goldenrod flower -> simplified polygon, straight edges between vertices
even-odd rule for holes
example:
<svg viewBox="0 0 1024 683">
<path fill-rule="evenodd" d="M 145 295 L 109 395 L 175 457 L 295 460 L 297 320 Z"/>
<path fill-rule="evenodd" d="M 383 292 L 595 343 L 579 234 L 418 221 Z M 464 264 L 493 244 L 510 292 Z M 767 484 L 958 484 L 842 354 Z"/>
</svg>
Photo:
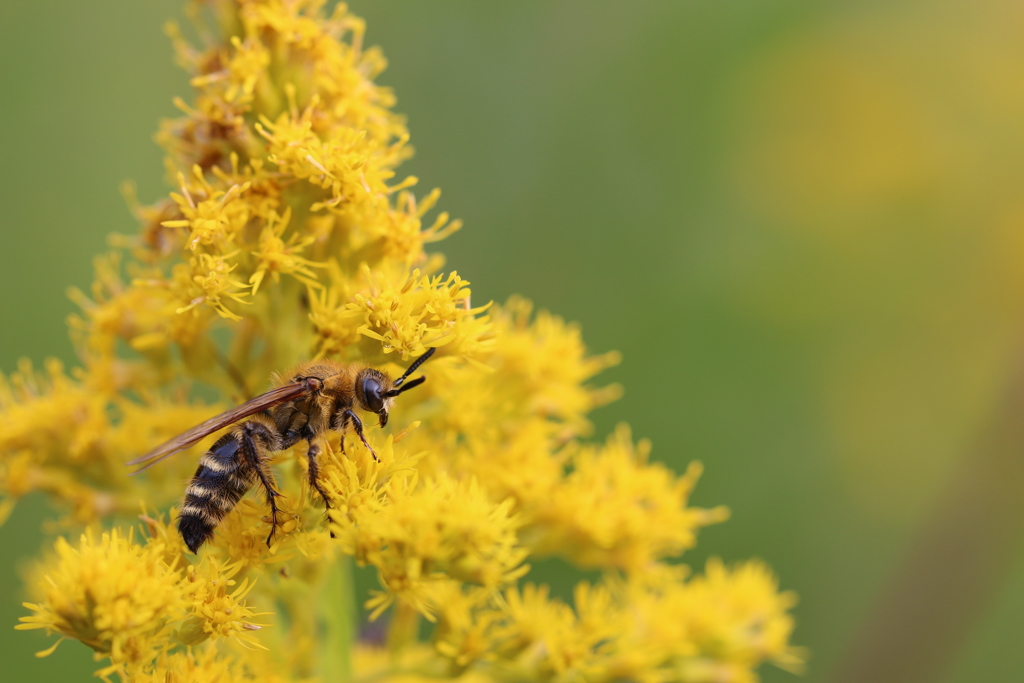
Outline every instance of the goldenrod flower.
<svg viewBox="0 0 1024 683">
<path fill-rule="evenodd" d="M 249 579 L 243 579 L 239 585 L 232 579 L 242 567 L 241 563 L 225 566 L 213 558 L 205 558 L 206 562 L 198 566 L 189 566 L 182 586 L 189 604 L 192 616 L 185 620 L 175 633 L 177 640 L 187 645 L 195 645 L 211 637 L 235 637 L 258 647 L 262 647 L 250 633 L 261 628 L 250 620 L 257 615 L 246 606 L 244 599 L 256 584 Z"/>
<path fill-rule="evenodd" d="M 423 603 L 422 594 L 426 584 L 449 577 L 493 588 L 512 580 L 525 571 L 518 569 L 528 553 L 518 546 L 516 531 L 521 522 L 511 513 L 512 499 L 496 504 L 490 501 L 476 481 L 457 482 L 445 477 L 416 486 L 410 479 L 389 487 L 377 506 L 365 506 L 351 514 L 351 523 L 338 527 L 343 539 L 351 546 L 357 561 L 377 567 L 385 592 L 366 605 L 377 615 L 397 596 L 429 615 L 429 608 Z"/>
<path fill-rule="evenodd" d="M 278 217 L 276 213 L 272 213 L 260 236 L 258 249 L 251 253 L 258 259 L 259 264 L 250 279 L 253 294 L 256 294 L 266 274 L 270 273 L 276 283 L 281 274 L 292 274 L 299 280 L 312 287 L 317 287 L 316 276 L 312 269 L 322 265 L 304 258 L 299 255 L 304 249 L 316 241 L 316 236 L 310 235 L 301 238 L 299 234 L 293 234 L 286 243 L 282 238 L 283 233 L 287 229 L 291 214 L 290 210 L 286 209 L 283 216 Z"/>
<path fill-rule="evenodd" d="M 162 555 L 133 543 L 131 536 L 125 537 L 116 530 L 96 541 L 91 533 L 83 535 L 76 549 L 60 538 L 55 547 L 57 555 L 51 566 L 39 569 L 43 579 L 36 587 L 37 603 L 24 603 L 35 615 L 21 618 L 20 630 L 40 628 L 79 640 L 94 650 L 98 658 L 109 657 L 112 663 L 101 675 L 117 672 L 134 673 L 169 646 L 170 619 L 182 612 L 186 604 L 179 587 L 180 579 L 175 567 L 166 565 Z"/>
<path fill-rule="evenodd" d="M 779 593 L 776 579 L 762 562 L 752 561 L 739 565 L 730 571 L 720 560 L 708 561 L 704 576 L 693 577 L 685 592 L 662 597 L 678 602 L 673 605 L 684 618 L 692 639 L 702 651 L 714 659 L 729 661 L 746 668 L 763 659 L 769 659 L 786 668 L 798 669 L 802 663 L 799 652 L 787 645 L 794 625 L 792 617 L 787 612 L 796 602 L 795 595 L 789 592 Z"/>
<path fill-rule="evenodd" d="M 178 180 L 183 194 L 171 193 L 172 198 L 178 205 L 183 219 L 163 221 L 162 226 L 188 229 L 187 247 L 194 251 L 199 245 L 220 247 L 234 243 L 237 235 L 249 222 L 251 207 L 248 202 L 234 201 L 249 189 L 251 183 L 233 184 L 225 190 L 216 189 L 205 179 L 202 167 L 196 164 L 193 168 L 194 184 L 191 192 L 182 173 L 178 173 Z"/>
<path fill-rule="evenodd" d="M 603 444 L 590 443 L 589 411 L 618 397 L 619 387 L 593 384 L 618 355 L 588 353 L 578 327 L 515 296 L 502 306 L 473 300 L 469 281 L 424 249 L 462 226 L 436 207 L 439 190 L 417 194 L 398 166 L 411 155 L 408 132 L 390 91 L 373 82 L 386 63 L 379 50 L 363 47 L 364 23 L 339 5 L 327 15 L 324 0 L 198 0 L 189 6 L 203 44 L 190 45 L 175 26 L 168 28 L 179 62 L 189 71 L 196 96 L 158 134 L 175 188 L 150 207 L 132 201 L 140 234 L 114 239 L 115 252 L 97 259 L 95 283 L 88 293 L 71 292 L 82 311 L 69 322 L 81 364 L 69 372 L 52 360 L 41 374 L 26 362 L 0 383 L 0 522 L 31 491 L 46 491 L 65 511 L 63 525 L 88 529 L 76 547 L 63 539 L 31 579 L 34 600 L 21 626 L 83 641 L 106 663 L 99 676 L 154 682 L 395 680 L 644 681 L 750 681 L 765 660 L 792 668 L 800 656 L 789 644 L 792 599 L 759 562 L 728 569 L 715 562 L 693 577 L 672 562 L 694 545 L 699 527 L 726 519 L 725 508 L 699 509 L 688 504 L 701 470 L 695 463 L 681 476 L 649 460 L 650 446 L 621 427 Z M 174 507 L 206 441 L 136 478 L 123 463 L 254 394 L 298 364 L 320 356 L 397 371 L 432 348 L 428 383 L 397 400 L 389 433 L 365 422 L 367 443 L 334 432 L 320 444 L 314 492 L 304 443 L 269 455 L 278 496 L 275 534 L 267 546 L 271 521 L 262 498 L 244 498 L 225 516 L 197 558 L 188 553 L 174 525 Z M 551 598 L 546 587 L 521 581 L 531 557 L 551 554 L 601 576 L 577 587 L 571 603 Z M 360 603 L 387 633 L 384 642 L 357 642 L 354 624 Z M 350 573 L 353 561 L 376 569 L 379 589 L 356 598 Z M 145 539 L 122 527 L 141 505 L 171 514 L 142 514 Z M 428 644 L 419 640 L 421 616 L 432 622 Z"/>
<path fill-rule="evenodd" d="M 36 614 L 22 618 L 18 629 L 43 629 L 82 641 L 96 652 L 97 660 L 108 657 L 112 664 L 97 673 L 103 677 L 116 672 L 129 677 L 148 670 L 157 655 L 179 645 L 196 645 L 212 638 L 230 638 L 257 647 L 263 647 L 252 633 L 261 627 L 249 620 L 257 616 L 243 600 L 255 584 L 247 578 L 238 586 L 232 577 L 240 571 L 241 563 L 228 566 L 209 556 L 197 565 L 186 565 L 179 540 L 171 538 L 162 522 L 145 517 L 150 534 L 143 545 L 135 543 L 132 530 L 126 537 L 115 530 L 96 541 L 92 533 L 83 534 L 76 548 L 60 537 L 55 544 L 56 557 L 36 568 L 43 580 L 37 585 L 38 603 L 24 603 Z"/>
<path fill-rule="evenodd" d="M 696 531 L 699 527 L 726 519 L 729 513 L 724 507 L 710 510 L 687 507 L 687 500 L 702 470 L 698 463 L 692 463 L 683 477 L 679 477 L 660 464 L 647 462 L 651 446 L 648 441 L 633 446 L 628 427 L 622 425 L 603 448 L 584 446 L 569 459 L 572 469 L 560 484 L 558 495 L 531 501 L 526 509 L 537 528 L 536 552 L 563 554 L 583 566 L 614 567 L 632 571 L 641 570 L 666 557 L 677 556 L 696 544 Z"/>
</svg>

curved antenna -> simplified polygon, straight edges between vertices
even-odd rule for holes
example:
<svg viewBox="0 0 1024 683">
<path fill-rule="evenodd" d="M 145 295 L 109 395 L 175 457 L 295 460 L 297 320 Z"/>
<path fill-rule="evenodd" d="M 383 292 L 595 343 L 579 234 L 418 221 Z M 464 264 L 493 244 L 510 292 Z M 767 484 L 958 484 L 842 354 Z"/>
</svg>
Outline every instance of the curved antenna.
<svg viewBox="0 0 1024 683">
<path fill-rule="evenodd" d="M 421 376 L 397 389 L 386 392 L 385 396 L 390 398 L 398 395 L 423 383 L 427 377 Z"/>
<path fill-rule="evenodd" d="M 406 379 L 434 354 L 436 347 L 432 347 L 421 356 L 414 361 L 404 373 L 403 375 L 394 382 L 392 390 L 387 392 L 386 396 L 391 397 L 396 396 L 401 393 L 418 385 L 425 381 L 425 377 L 420 377 L 402 386 Z"/>
<path fill-rule="evenodd" d="M 421 356 L 414 361 L 401 377 L 396 380 L 393 386 L 396 388 L 400 387 L 407 378 L 427 360 L 431 357 L 436 350 L 436 348 L 432 347 Z"/>
</svg>

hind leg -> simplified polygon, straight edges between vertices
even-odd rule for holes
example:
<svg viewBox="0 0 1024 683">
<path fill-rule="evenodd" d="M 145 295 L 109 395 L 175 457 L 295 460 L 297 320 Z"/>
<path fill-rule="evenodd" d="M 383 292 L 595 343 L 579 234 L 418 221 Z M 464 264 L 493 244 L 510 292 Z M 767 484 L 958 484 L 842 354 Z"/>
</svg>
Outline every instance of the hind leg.
<svg viewBox="0 0 1024 683">
<path fill-rule="evenodd" d="M 316 490 L 324 502 L 326 510 L 332 509 L 330 498 L 322 486 L 319 479 L 319 466 L 317 462 L 317 457 L 323 449 L 322 445 L 323 441 L 322 437 L 318 437 L 309 441 L 309 448 L 307 452 L 308 463 L 309 483 L 312 489 Z M 329 535 L 334 539 L 335 535 L 332 530 Z"/>
<path fill-rule="evenodd" d="M 269 426 L 258 421 L 253 420 L 245 423 L 241 428 L 241 445 L 242 457 L 255 474 L 254 480 L 261 485 L 266 495 L 266 503 L 270 507 L 271 529 L 266 541 L 268 548 L 272 544 L 279 522 L 278 517 L 280 511 L 276 503 L 276 498 L 282 495 L 276 490 L 273 477 L 265 458 L 265 454 L 277 448 L 271 447 L 281 440 L 278 436 Z"/>
</svg>

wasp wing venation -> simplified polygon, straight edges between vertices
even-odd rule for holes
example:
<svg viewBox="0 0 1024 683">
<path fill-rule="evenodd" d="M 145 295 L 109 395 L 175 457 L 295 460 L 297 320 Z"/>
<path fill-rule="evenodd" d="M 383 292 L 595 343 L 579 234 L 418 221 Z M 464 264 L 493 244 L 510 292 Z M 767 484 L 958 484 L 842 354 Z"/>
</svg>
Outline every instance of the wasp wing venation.
<svg viewBox="0 0 1024 683">
<path fill-rule="evenodd" d="M 168 441 L 146 454 L 127 462 L 128 466 L 143 465 L 130 474 L 138 474 L 168 457 L 188 448 L 212 433 L 271 407 L 300 396 L 308 391 L 306 382 L 296 382 L 275 388 L 232 409 L 213 417 Z"/>
</svg>

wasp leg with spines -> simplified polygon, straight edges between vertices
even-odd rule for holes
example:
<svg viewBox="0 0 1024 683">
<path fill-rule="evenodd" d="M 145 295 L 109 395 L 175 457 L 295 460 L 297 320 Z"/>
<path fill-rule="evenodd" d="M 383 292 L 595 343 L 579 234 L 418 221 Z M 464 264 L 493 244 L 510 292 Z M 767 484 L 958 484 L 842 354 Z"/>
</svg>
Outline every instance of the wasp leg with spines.
<svg viewBox="0 0 1024 683">
<path fill-rule="evenodd" d="M 366 448 L 371 454 L 373 458 L 376 462 L 380 462 L 380 459 L 375 452 L 366 439 L 364 435 L 362 422 L 355 412 L 350 409 L 344 411 L 343 415 L 347 420 L 351 421 L 354 430 Z"/>
<path fill-rule="evenodd" d="M 332 507 L 330 499 L 328 495 L 321 485 L 319 479 L 320 470 L 317 458 L 320 453 L 323 449 L 321 445 L 324 441 L 322 437 L 318 437 L 309 441 L 309 448 L 307 452 L 309 483 L 311 488 L 315 489 L 322 499 L 325 505 L 325 513 L 329 521 L 329 511 Z M 334 532 L 329 530 L 331 538 L 336 538 Z"/>
<path fill-rule="evenodd" d="M 282 495 L 275 489 L 273 476 L 262 453 L 279 450 L 280 436 L 267 425 L 255 419 L 247 422 L 240 429 L 242 458 L 252 469 L 255 475 L 255 480 L 261 484 L 266 494 L 266 500 L 271 512 L 271 530 L 266 542 L 269 548 L 277 530 L 279 509 L 276 503 L 276 498 Z"/>
</svg>

